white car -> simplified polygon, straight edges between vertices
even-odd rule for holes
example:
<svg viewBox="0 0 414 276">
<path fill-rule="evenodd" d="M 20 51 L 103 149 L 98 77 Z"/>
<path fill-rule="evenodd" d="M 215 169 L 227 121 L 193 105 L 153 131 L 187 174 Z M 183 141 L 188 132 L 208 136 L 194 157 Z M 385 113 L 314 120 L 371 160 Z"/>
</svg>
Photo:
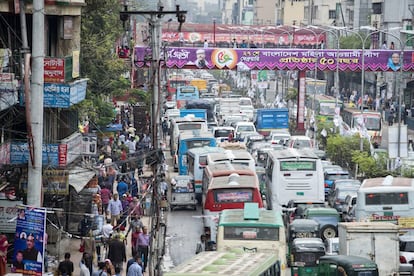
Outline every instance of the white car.
<svg viewBox="0 0 414 276">
<path fill-rule="evenodd" d="M 289 132 L 285 131 L 272 131 L 269 136 L 271 138 L 269 139 L 271 144 L 279 144 L 284 145 L 290 140 L 291 136 Z"/>
<path fill-rule="evenodd" d="M 412 233 L 407 233 L 407 234 L 399 236 L 400 260 L 400 266 L 399 271 L 402 272 L 413 272 L 414 252 L 414 234 Z"/>
<path fill-rule="evenodd" d="M 313 149 L 314 147 L 312 140 L 309 137 L 305 136 L 291 136 L 290 140 L 289 141 L 289 147 L 292 148 L 301 149 L 308 148 Z"/>
<path fill-rule="evenodd" d="M 236 138 L 241 136 L 242 133 L 246 133 L 247 132 L 252 133 L 256 132 L 256 128 L 254 124 L 251 122 L 237 122 L 235 125 L 235 132 Z"/>
</svg>

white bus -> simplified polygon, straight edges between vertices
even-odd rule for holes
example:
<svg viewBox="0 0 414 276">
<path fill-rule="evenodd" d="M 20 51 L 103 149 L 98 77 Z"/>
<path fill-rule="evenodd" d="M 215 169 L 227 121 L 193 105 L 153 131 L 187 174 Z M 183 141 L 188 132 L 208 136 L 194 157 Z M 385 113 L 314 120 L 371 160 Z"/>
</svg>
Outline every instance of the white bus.
<svg viewBox="0 0 414 276">
<path fill-rule="evenodd" d="M 269 152 L 266 164 L 266 190 L 267 208 L 273 210 L 280 211 L 282 206 L 286 206 L 290 200 L 306 200 L 310 202 L 322 202 L 325 200 L 324 187 L 324 175 L 321 161 L 312 150 L 306 149 L 296 149 L 291 148 L 283 150 Z"/>
<path fill-rule="evenodd" d="M 414 179 L 410 178 L 387 176 L 387 177 L 367 179 L 364 180 L 357 193 L 357 200 L 355 208 L 356 221 L 383 221 L 392 222 L 400 225 L 404 228 L 410 228 L 414 227 L 410 221 L 412 221 L 414 217 Z"/>
<path fill-rule="evenodd" d="M 253 157 L 252 157 L 250 153 L 244 150 L 225 150 L 224 152 L 220 152 L 210 153 L 207 156 L 207 163 L 208 165 L 219 164 L 229 162 L 235 164 L 240 164 L 248 166 L 252 171 L 255 171 L 255 161 Z"/>
<path fill-rule="evenodd" d="M 220 147 L 212 147 L 207 146 L 199 148 L 193 148 L 187 151 L 188 169 L 188 175 L 193 178 L 197 200 L 201 203 L 202 189 L 202 182 L 204 167 L 207 166 L 207 155 L 211 153 L 216 153 L 226 151 Z"/>
</svg>

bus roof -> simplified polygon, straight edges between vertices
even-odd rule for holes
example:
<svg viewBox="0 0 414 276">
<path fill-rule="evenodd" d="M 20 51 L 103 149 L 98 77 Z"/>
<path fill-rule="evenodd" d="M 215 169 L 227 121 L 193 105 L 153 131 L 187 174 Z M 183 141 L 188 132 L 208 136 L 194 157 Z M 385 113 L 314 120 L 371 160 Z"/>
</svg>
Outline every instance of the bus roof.
<svg viewBox="0 0 414 276">
<path fill-rule="evenodd" d="M 206 120 L 202 118 L 198 118 L 193 116 L 186 116 L 184 117 L 175 118 L 174 117 L 173 122 L 177 124 L 181 123 L 196 122 L 204 122 L 205 124 Z"/>
<path fill-rule="evenodd" d="M 189 150 L 188 149 L 188 154 L 191 155 L 206 155 L 210 153 L 223 152 L 226 150 L 220 147 L 213 147 L 205 146 L 203 147 L 197 148 L 193 148 Z"/>
<path fill-rule="evenodd" d="M 361 185 L 361 189 L 368 188 L 391 187 L 409 187 L 414 188 L 414 179 L 412 178 L 400 177 L 394 177 L 390 175 L 386 177 L 375 178 L 365 179 Z"/>
<path fill-rule="evenodd" d="M 286 149 L 280 150 L 275 150 L 268 152 L 269 156 L 273 157 L 273 159 L 281 159 L 300 158 L 304 158 L 319 159 L 319 157 L 312 151 L 314 150 L 306 149 L 299 149 L 290 148 Z"/>
<path fill-rule="evenodd" d="M 192 258 L 174 268 L 170 271 L 163 274 L 165 276 L 200 276 L 223 275 L 229 276 L 234 275 L 255 276 L 260 275 L 275 263 L 277 262 L 277 255 L 272 253 L 247 253 L 239 249 L 235 250 L 221 252 L 215 251 L 205 251 L 198 254 Z"/>
<path fill-rule="evenodd" d="M 205 168 L 205 170 L 209 171 L 211 175 L 215 177 L 218 176 L 227 176 L 233 173 L 237 173 L 240 175 L 255 175 L 255 172 L 253 171 L 246 165 L 239 164 L 235 163 L 225 162 L 226 163 L 222 163 L 207 165 Z"/>
<path fill-rule="evenodd" d="M 182 132 L 181 132 L 178 139 L 183 140 L 195 138 L 202 138 L 211 139 L 215 139 L 212 133 L 207 131 L 193 130 L 186 130 Z"/>
<path fill-rule="evenodd" d="M 315 99 L 315 100 L 323 102 L 323 101 L 330 102 L 335 102 L 342 103 L 342 101 L 341 100 L 336 98 L 332 96 L 321 94 L 316 94 L 318 95 L 314 95 Z"/>
<path fill-rule="evenodd" d="M 327 255 L 320 257 L 319 262 L 320 263 L 332 263 L 343 266 L 344 267 L 348 269 L 361 270 L 363 270 L 369 268 L 376 268 L 377 266 L 375 262 L 369 259 L 363 257 L 347 255 Z"/>
<path fill-rule="evenodd" d="M 343 112 L 347 112 L 358 115 L 358 112 L 360 115 L 361 111 L 360 109 L 347 107 L 343 109 Z M 365 110 L 365 108 L 362 113 L 364 114 L 362 115 L 379 115 L 382 113 L 375 111 L 369 110 Z"/>
<path fill-rule="evenodd" d="M 238 160 L 245 160 L 247 161 L 252 160 L 252 156 L 246 151 L 236 151 L 226 150 L 223 152 L 217 152 L 209 154 L 209 156 L 213 163 L 214 162 L 229 161 Z"/>
<path fill-rule="evenodd" d="M 219 147 L 221 147 L 225 149 L 232 150 L 246 150 L 246 144 L 242 142 L 232 142 L 224 141 L 219 144 Z"/>
<path fill-rule="evenodd" d="M 282 216 L 279 212 L 272 210 L 259 209 L 259 219 L 244 219 L 244 209 L 227 209 L 222 211 L 220 215 L 219 226 L 230 226 L 253 227 L 284 227 Z"/>
<path fill-rule="evenodd" d="M 233 172 L 229 175 L 227 175 L 215 176 L 212 182 L 209 184 L 208 189 L 211 190 L 217 189 L 236 188 L 257 188 L 258 186 L 258 180 L 256 175 L 255 174 L 251 175 L 240 175 L 236 172 Z"/>
</svg>

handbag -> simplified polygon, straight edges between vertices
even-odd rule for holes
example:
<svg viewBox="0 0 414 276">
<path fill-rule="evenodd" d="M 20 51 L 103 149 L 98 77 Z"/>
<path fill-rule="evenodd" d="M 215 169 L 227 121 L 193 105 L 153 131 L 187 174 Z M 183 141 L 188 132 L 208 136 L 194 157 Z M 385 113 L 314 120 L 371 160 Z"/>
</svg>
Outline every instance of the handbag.
<svg viewBox="0 0 414 276">
<path fill-rule="evenodd" d="M 85 251 L 85 247 L 83 243 L 80 245 L 79 252 L 83 253 Z"/>
</svg>

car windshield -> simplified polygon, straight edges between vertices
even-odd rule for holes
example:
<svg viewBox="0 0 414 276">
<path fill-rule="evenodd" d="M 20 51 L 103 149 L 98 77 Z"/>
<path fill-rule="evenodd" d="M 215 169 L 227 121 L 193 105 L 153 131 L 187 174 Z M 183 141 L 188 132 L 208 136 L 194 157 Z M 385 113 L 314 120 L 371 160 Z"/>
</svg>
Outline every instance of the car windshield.
<svg viewBox="0 0 414 276">
<path fill-rule="evenodd" d="M 254 126 L 248 125 L 244 125 L 246 126 L 239 126 L 238 128 L 238 132 L 253 132 L 255 131 Z"/>
<path fill-rule="evenodd" d="M 293 147 L 298 149 L 301 148 L 311 148 L 311 144 L 310 140 L 300 140 L 298 139 L 294 141 Z"/>
<path fill-rule="evenodd" d="M 414 252 L 414 241 L 409 241 L 407 242 L 401 242 L 400 245 L 400 251 L 407 252 Z"/>
</svg>

